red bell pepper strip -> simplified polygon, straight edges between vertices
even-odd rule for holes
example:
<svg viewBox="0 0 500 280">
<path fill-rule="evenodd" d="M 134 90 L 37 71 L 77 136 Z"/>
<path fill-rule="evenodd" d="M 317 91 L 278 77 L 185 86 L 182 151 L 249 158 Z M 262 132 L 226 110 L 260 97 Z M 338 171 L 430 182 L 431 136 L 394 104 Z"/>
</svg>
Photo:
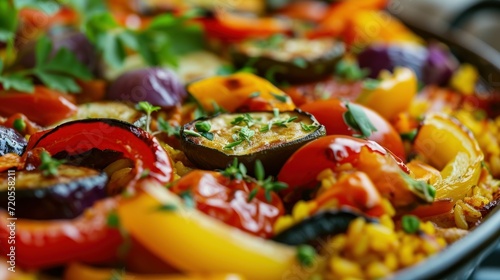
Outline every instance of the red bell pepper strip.
<svg viewBox="0 0 500 280">
<path fill-rule="evenodd" d="M 37 148 L 43 148 L 53 155 L 62 152 L 67 152 L 69 156 L 79 155 L 95 148 L 102 151 L 109 150 L 122 153 L 124 157 L 128 158 L 134 162 L 134 175 L 137 180 L 141 175 L 146 174 L 164 184 L 170 182 L 173 178 L 173 169 L 171 160 L 166 152 L 155 138 L 145 131 L 128 123 L 113 119 L 87 119 L 65 123 L 53 129 L 37 133 L 31 136 L 27 147 L 27 151 Z"/>
</svg>

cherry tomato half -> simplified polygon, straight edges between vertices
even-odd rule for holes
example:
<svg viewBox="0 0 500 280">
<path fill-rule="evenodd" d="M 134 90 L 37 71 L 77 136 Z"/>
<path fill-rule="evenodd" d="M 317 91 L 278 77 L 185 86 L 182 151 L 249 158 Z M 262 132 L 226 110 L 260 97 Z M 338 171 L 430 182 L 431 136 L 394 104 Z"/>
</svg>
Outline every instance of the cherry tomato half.
<svg viewBox="0 0 500 280">
<path fill-rule="evenodd" d="M 299 106 L 304 111 L 310 113 L 318 120 L 318 122 L 324 125 L 326 129 L 327 135 L 334 135 L 336 134 L 352 136 L 360 133 L 349 126 L 345 123 L 343 115 L 348 111 L 345 103 L 338 99 L 329 99 L 327 100 L 319 100 Z M 382 146 L 388 149 L 395 155 L 405 161 L 405 152 L 402 140 L 392 125 L 376 112 L 366 107 L 359 105 L 363 110 L 367 117 L 377 130 L 367 138 L 376 142 Z"/>
</svg>

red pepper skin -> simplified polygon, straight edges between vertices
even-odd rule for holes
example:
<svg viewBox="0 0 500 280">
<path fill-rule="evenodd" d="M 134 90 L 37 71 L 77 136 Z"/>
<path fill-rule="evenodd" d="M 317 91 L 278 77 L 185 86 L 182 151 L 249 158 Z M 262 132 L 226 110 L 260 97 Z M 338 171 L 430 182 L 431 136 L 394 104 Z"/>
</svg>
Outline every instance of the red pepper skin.
<svg viewBox="0 0 500 280">
<path fill-rule="evenodd" d="M 167 153 L 156 139 L 147 132 L 131 124 L 114 119 L 85 119 L 65 123 L 53 129 L 37 133 L 31 136 L 27 147 L 27 151 L 37 148 L 43 148 L 53 155 L 62 152 L 67 152 L 69 156 L 78 155 L 89 151 L 92 149 L 98 149 L 102 151 L 109 150 L 122 153 L 124 157 L 128 158 L 134 162 L 134 170 L 135 178 L 139 179 L 145 170 L 148 175 L 163 184 L 167 183 L 173 180 L 173 169 L 171 160 Z"/>
<path fill-rule="evenodd" d="M 16 264 L 23 268 L 34 269 L 47 268 L 77 261 L 91 263 L 109 263 L 117 260 L 118 249 L 123 240 L 119 229 L 107 227 L 107 219 L 109 212 L 116 207 L 116 199 L 110 198 L 98 202 L 79 217 L 69 220 L 40 221 L 23 219 L 12 220 L 6 211 L 0 211 L 0 222 L 4 225 L 0 227 L 0 254 L 8 257 L 12 250 L 11 246 L 15 247 L 14 251 Z"/>
</svg>

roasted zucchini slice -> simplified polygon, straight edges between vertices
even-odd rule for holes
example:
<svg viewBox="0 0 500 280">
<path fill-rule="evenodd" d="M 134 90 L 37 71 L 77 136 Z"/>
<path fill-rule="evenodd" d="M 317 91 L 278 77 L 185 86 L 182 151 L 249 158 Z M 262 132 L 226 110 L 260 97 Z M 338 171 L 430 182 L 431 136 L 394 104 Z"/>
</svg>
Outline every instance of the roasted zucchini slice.
<svg viewBox="0 0 500 280">
<path fill-rule="evenodd" d="M 256 69 L 259 75 L 268 79 L 282 82 L 293 83 L 302 83 L 316 81 L 320 80 L 330 75 L 334 72 L 335 66 L 345 51 L 344 44 L 333 39 L 329 38 L 310 39 L 302 38 L 289 38 L 282 35 L 276 35 L 272 37 L 264 40 L 250 40 L 234 46 L 231 53 L 234 64 L 238 67 L 250 66 Z"/>
<path fill-rule="evenodd" d="M 83 167 L 65 165 L 58 166 L 58 172 L 57 176 L 45 176 L 40 170 L 28 171 L 17 171 L 15 178 L 15 193 L 8 182 L 12 182 L 4 176 L 0 177 L 0 208 L 5 208 L 9 205 L 15 208 L 15 214 L 17 218 L 23 218 L 40 220 L 53 219 L 71 219 L 76 217 L 83 213 L 85 209 L 93 205 L 95 201 L 106 197 L 107 193 L 106 191 L 107 175 L 96 170 Z M 14 205 L 10 205 L 8 201 L 14 202 L 8 198 L 15 195 Z"/>
<path fill-rule="evenodd" d="M 210 170 L 226 168 L 236 158 L 247 167 L 249 172 L 253 173 L 254 162 L 258 159 L 262 162 L 267 174 L 276 175 L 285 161 L 300 147 L 306 143 L 322 136 L 326 133 L 324 126 L 319 124 L 312 115 L 299 110 L 280 112 L 276 110 L 272 112 L 259 112 L 243 113 L 221 114 L 211 118 L 198 119 L 183 126 L 181 130 L 181 145 L 189 160 L 200 168 Z"/>
</svg>

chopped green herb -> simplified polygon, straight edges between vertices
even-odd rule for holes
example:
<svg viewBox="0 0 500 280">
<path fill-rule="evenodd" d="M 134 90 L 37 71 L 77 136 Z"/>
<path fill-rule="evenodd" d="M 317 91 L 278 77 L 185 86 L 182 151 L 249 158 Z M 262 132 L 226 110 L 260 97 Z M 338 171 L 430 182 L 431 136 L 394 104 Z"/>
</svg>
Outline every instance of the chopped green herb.
<svg viewBox="0 0 500 280">
<path fill-rule="evenodd" d="M 274 118 L 278 118 L 280 113 L 279 109 L 277 108 L 273 108 L 273 112 Z"/>
<path fill-rule="evenodd" d="M 233 74 L 235 71 L 234 67 L 231 65 L 221 65 L 216 71 L 216 75 L 221 76 L 225 76 Z"/>
<path fill-rule="evenodd" d="M 25 121 L 21 118 L 14 120 L 13 125 L 14 129 L 20 133 L 23 133 L 26 127 L 26 125 Z"/>
<path fill-rule="evenodd" d="M 353 103 L 346 103 L 347 110 L 344 114 L 343 117 L 346 124 L 353 129 L 360 132 L 362 137 L 367 138 L 374 132 L 378 130 L 375 127 L 370 121 L 364 111 L 362 107 Z"/>
<path fill-rule="evenodd" d="M 113 269 L 110 276 L 109 280 L 121 280 L 125 279 L 126 273 L 124 269 L 119 270 L 115 269 Z"/>
<path fill-rule="evenodd" d="M 243 142 L 244 141 L 242 138 L 241 140 L 237 140 L 228 144 L 223 147 L 223 149 L 231 149 L 237 146 Z"/>
<path fill-rule="evenodd" d="M 195 124 L 195 128 L 200 132 L 209 132 L 211 128 L 211 126 L 209 122 L 207 121 L 201 121 L 196 123 Z"/>
<path fill-rule="evenodd" d="M 223 108 L 216 103 L 218 102 L 213 101 L 211 102 L 213 109 L 213 110 L 212 114 L 215 115 L 222 113 L 226 113 L 227 111 Z"/>
<path fill-rule="evenodd" d="M 369 74 L 369 70 L 367 69 L 361 69 L 355 61 L 352 61 L 344 59 L 344 60 L 339 61 L 336 66 L 336 70 L 335 71 L 336 75 L 348 81 L 356 81 L 360 80 L 364 78 Z"/>
<path fill-rule="evenodd" d="M 258 188 L 254 188 L 253 190 L 252 188 L 252 192 L 251 190 L 247 199 L 247 203 L 248 201 L 249 203 L 254 199 L 258 192 Z"/>
<path fill-rule="evenodd" d="M 307 61 L 303 58 L 299 57 L 292 59 L 292 63 L 296 66 L 303 69 L 307 67 Z"/>
<path fill-rule="evenodd" d="M 261 48 L 276 48 L 280 46 L 284 41 L 286 39 L 285 35 L 281 34 L 275 34 L 265 39 L 253 41 L 255 42 L 252 43 Z"/>
<path fill-rule="evenodd" d="M 250 114 L 246 113 L 244 114 L 239 116 L 234 119 L 234 120 L 230 123 L 234 125 L 238 125 L 245 122 L 246 126 L 251 127 L 256 123 L 256 121 Z"/>
<path fill-rule="evenodd" d="M 165 120 L 161 117 L 158 117 L 157 121 L 158 123 L 158 129 L 163 132 L 167 133 L 167 134 L 169 137 L 174 136 L 178 138 L 180 137 L 180 126 L 171 126 L 169 122 Z"/>
<path fill-rule="evenodd" d="M 403 178 L 408 185 L 411 191 L 428 203 L 433 202 L 436 194 L 436 189 L 431 185 L 423 181 L 417 180 L 411 177 L 407 174 L 403 172 L 401 173 L 403 177 Z"/>
<path fill-rule="evenodd" d="M 150 170 L 146 168 L 146 169 L 143 170 L 140 176 L 140 178 L 145 178 L 149 176 L 150 172 Z"/>
<path fill-rule="evenodd" d="M 172 204 L 164 204 L 158 207 L 158 211 L 165 211 L 170 212 L 168 211 L 173 211 L 177 210 L 177 206 Z"/>
<path fill-rule="evenodd" d="M 283 95 L 274 93 L 271 92 L 271 95 L 276 99 L 281 102 L 286 103 L 288 101 L 288 97 L 287 95 Z"/>
<path fill-rule="evenodd" d="M 287 125 L 285 125 L 296 120 L 297 119 L 299 118 L 295 116 L 294 117 L 290 117 L 287 119 L 281 120 L 277 120 L 273 122 L 273 125 L 280 127 L 287 127 Z"/>
<path fill-rule="evenodd" d="M 277 84 L 276 77 L 275 77 L 277 73 L 285 73 L 287 72 L 287 68 L 282 65 L 273 65 L 267 69 L 264 76 L 265 76 L 265 79 L 274 84 Z"/>
<path fill-rule="evenodd" d="M 190 136 L 201 137 L 202 135 L 197 132 L 194 131 L 189 129 L 185 129 L 183 130 L 186 135 Z"/>
<path fill-rule="evenodd" d="M 313 131 L 317 129 L 319 126 L 318 124 L 314 123 L 309 125 L 305 124 L 302 122 L 300 122 L 300 124 L 303 130 L 307 132 Z"/>
<path fill-rule="evenodd" d="M 66 161 L 62 160 L 53 159 L 47 151 L 42 151 L 40 155 L 41 163 L 39 167 L 40 170 L 42 170 L 42 174 L 47 177 L 52 176 L 56 176 L 58 173 L 58 167 L 64 163 Z"/>
<path fill-rule="evenodd" d="M 368 79 L 370 78 L 363 80 L 363 88 L 369 90 L 373 90 L 377 89 L 380 84 L 380 81 L 375 79 Z"/>
<path fill-rule="evenodd" d="M 265 171 L 262 162 L 259 160 L 258 159 L 255 163 L 255 175 L 258 181 L 263 181 L 265 177 Z"/>
<path fill-rule="evenodd" d="M 403 216 L 401 221 L 403 230 L 407 233 L 412 234 L 418 232 L 420 225 L 420 221 L 417 216 L 411 215 L 406 215 L 404 216 Z"/>
<path fill-rule="evenodd" d="M 181 193 L 180 196 L 184 201 L 185 205 L 189 208 L 195 208 L 196 206 L 196 202 L 193 197 L 192 192 L 189 190 L 188 190 Z"/>
<path fill-rule="evenodd" d="M 301 265 L 308 267 L 312 266 L 314 263 L 317 254 L 315 250 L 312 246 L 308 245 L 300 245 L 297 247 L 297 251 L 296 255 L 297 259 Z"/>
<path fill-rule="evenodd" d="M 162 108 L 158 106 L 154 106 L 150 103 L 146 101 L 140 101 L 140 102 L 136 104 L 136 109 L 142 111 L 146 113 L 146 130 L 147 132 L 151 132 L 150 127 L 151 119 L 151 115 L 152 113 L 161 109 Z"/>
<path fill-rule="evenodd" d="M 272 177 L 269 177 L 265 178 L 265 171 L 262 163 L 260 160 L 256 160 L 254 170 L 257 181 L 257 183 L 264 191 L 265 197 L 268 202 L 272 202 L 272 192 L 278 192 L 288 187 L 286 183 L 274 181 Z"/>
<path fill-rule="evenodd" d="M 254 92 L 249 95 L 249 98 L 255 98 L 259 96 L 260 96 L 260 92 L 258 91 Z"/>
<path fill-rule="evenodd" d="M 238 163 L 238 159 L 234 157 L 233 163 L 225 169 L 226 170 L 221 171 L 221 174 L 229 178 L 234 179 L 241 180 L 247 177 L 247 170 L 244 164 L 240 163 Z"/>
<path fill-rule="evenodd" d="M 418 131 L 417 129 L 414 129 L 408 132 L 402 133 L 401 132 L 400 136 L 403 140 L 407 140 L 411 142 L 415 139 L 416 136 Z"/>
<path fill-rule="evenodd" d="M 120 226 L 120 220 L 117 212 L 115 211 L 113 211 L 109 213 L 107 217 L 107 221 L 106 223 L 108 227 L 113 228 L 119 228 Z"/>
</svg>

